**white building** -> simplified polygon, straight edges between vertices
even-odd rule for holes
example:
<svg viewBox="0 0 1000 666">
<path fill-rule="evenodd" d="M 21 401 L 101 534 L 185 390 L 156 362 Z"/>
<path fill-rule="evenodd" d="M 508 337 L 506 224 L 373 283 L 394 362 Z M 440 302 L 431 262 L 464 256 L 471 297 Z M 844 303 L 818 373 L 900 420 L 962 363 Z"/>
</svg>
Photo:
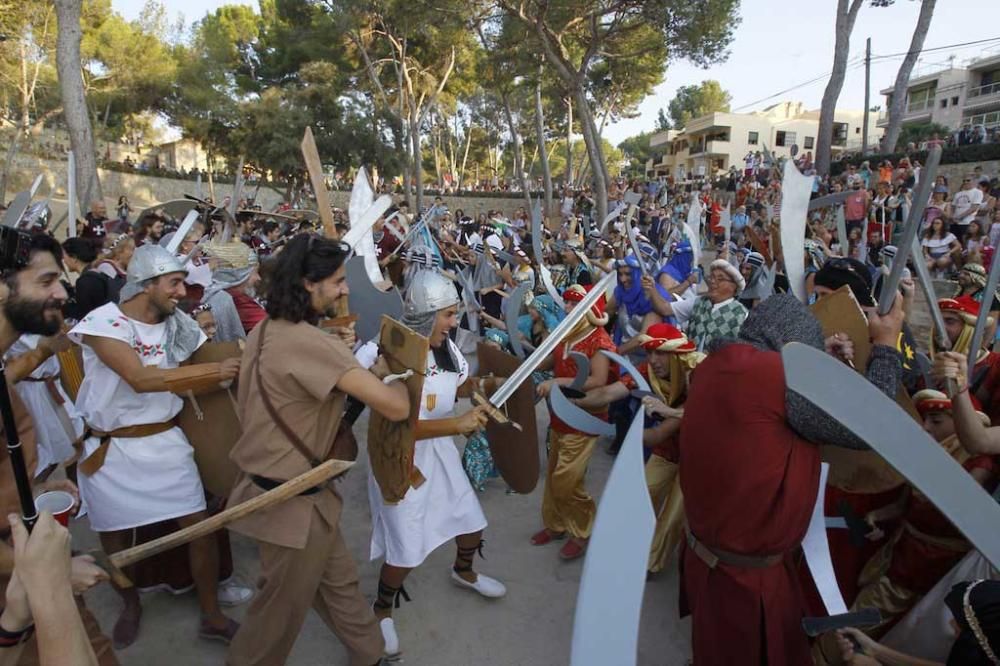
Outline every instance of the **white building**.
<svg viewBox="0 0 1000 666">
<path fill-rule="evenodd" d="M 903 123 L 938 123 L 954 130 L 964 126 L 1000 127 L 1000 49 L 995 49 L 965 62 L 964 66 L 958 67 L 952 63 L 942 68 L 921 68 L 914 71 L 908 84 L 906 105 L 903 118 Z M 885 111 L 880 115 L 878 125 L 884 128 L 888 123 L 888 110 L 891 105 L 893 89 L 889 87 L 880 91 L 885 97 Z"/>
<path fill-rule="evenodd" d="M 743 169 L 745 155 L 762 151 L 765 145 L 776 157 L 789 156 L 791 147 L 797 145 L 800 153 L 814 151 L 818 132 L 819 110 L 806 110 L 801 102 L 785 101 L 754 113 L 718 112 L 694 119 L 682 131 L 671 130 L 654 134 L 649 143 L 655 157 L 647 162 L 647 177 L 671 176 L 679 180 L 712 176 L 728 171 L 731 166 Z M 863 111 L 839 111 L 835 112 L 833 152 L 861 150 Z M 874 144 L 883 132 L 876 127 L 877 114 L 869 113 L 869 145 Z"/>
</svg>

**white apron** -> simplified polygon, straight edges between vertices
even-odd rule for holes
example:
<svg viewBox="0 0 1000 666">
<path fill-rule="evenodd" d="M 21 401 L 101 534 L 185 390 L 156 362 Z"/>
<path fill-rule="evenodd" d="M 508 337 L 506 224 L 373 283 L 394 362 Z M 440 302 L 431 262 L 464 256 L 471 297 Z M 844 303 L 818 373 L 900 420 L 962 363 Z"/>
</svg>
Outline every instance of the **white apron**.
<svg viewBox="0 0 1000 666">
<path fill-rule="evenodd" d="M 413 461 L 426 480 L 419 488 L 410 488 L 399 504 L 389 505 L 384 502 L 377 482 L 369 470 L 369 496 L 373 525 L 370 554 L 372 560 L 384 557 L 388 565 L 415 569 L 437 547 L 456 537 L 485 529 L 487 522 L 475 493 L 462 466 L 459 451 L 450 436 L 417 441 Z M 468 364 L 454 344 L 447 340 L 460 365 L 458 374 L 439 369 L 434 361 L 433 352 L 429 353 L 427 375 L 424 381 L 419 418 L 423 421 L 453 417 L 457 388 L 468 378 Z"/>
<path fill-rule="evenodd" d="M 14 386 L 32 418 L 35 427 L 37 446 L 37 458 L 36 475 L 51 465 L 64 463 L 75 455 L 73 442 L 84 433 L 84 420 L 59 382 L 60 366 L 57 356 L 50 356 L 29 375 L 34 379 L 56 378 L 52 386 L 64 402 L 60 406 L 50 392 L 49 384 L 39 381 L 21 381 Z M 12 358 L 36 349 L 41 336 L 26 333 L 18 339 L 7 353 L 7 358 Z"/>
<path fill-rule="evenodd" d="M 191 446 L 180 428 L 176 427 L 161 433 L 143 438 L 112 438 L 103 466 L 93 475 L 79 474 L 79 493 L 89 509 L 91 526 L 97 532 L 123 530 L 191 514 L 206 509 L 205 496 Z M 82 346 L 85 376 L 78 396 L 77 407 L 93 429 L 108 432 L 122 427 L 170 421 L 182 410 L 182 399 L 170 392 L 136 393 L 123 378 L 102 362 L 88 345 L 82 343 L 83 335 L 110 338 L 123 341 L 134 349 L 144 365 L 166 369 L 176 367 L 167 361 L 164 345 L 166 324 L 149 325 L 126 317 L 114 302 L 90 312 L 69 334 L 71 339 Z M 101 442 L 92 436 L 85 441 L 84 459 L 96 450 Z"/>
</svg>

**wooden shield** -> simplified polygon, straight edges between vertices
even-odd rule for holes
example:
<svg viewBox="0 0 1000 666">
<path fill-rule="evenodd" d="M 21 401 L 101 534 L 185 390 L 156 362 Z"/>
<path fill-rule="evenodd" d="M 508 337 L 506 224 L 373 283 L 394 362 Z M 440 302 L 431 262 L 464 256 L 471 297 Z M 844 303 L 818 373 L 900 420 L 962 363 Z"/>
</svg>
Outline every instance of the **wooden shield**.
<svg viewBox="0 0 1000 666">
<path fill-rule="evenodd" d="M 540 466 L 539 461 L 538 436 L 535 409 L 535 384 L 529 379 L 521 384 L 504 405 L 508 418 L 522 427 L 522 432 L 518 432 L 513 426 L 498 424 L 491 420 L 486 427 L 486 435 L 497 470 L 512 489 L 521 494 L 531 493 L 537 484 Z M 500 377 L 510 377 L 523 361 L 494 347 L 479 343 L 477 349 L 480 376 L 494 375 Z"/>
<path fill-rule="evenodd" d="M 237 466 L 230 460 L 229 453 L 243 432 L 237 415 L 235 399 L 231 392 L 235 387 L 200 394 L 194 397 L 191 393 L 184 395 L 184 406 L 178 417 L 179 424 L 194 449 L 195 460 L 204 486 L 209 493 L 220 497 L 228 496 L 238 472 Z M 241 344 L 237 341 L 221 343 L 207 343 L 201 346 L 184 365 L 219 362 L 229 358 L 238 358 L 242 356 Z"/>
<path fill-rule="evenodd" d="M 429 347 L 429 340 L 389 317 L 383 314 L 379 339 L 380 352 L 386 359 L 392 373 L 402 373 L 411 368 L 415 373 L 405 381 L 410 399 L 410 416 L 405 422 L 391 422 L 373 409 L 370 415 L 367 439 L 367 446 L 371 468 L 386 503 L 395 504 L 401 500 L 410 487 L 417 487 L 425 481 L 422 475 L 413 465 L 415 437 L 414 433 L 419 415 Z"/>
<path fill-rule="evenodd" d="M 874 451 L 859 451 L 833 446 L 820 446 L 822 459 L 830 464 L 828 483 L 842 490 L 855 493 L 879 493 L 900 486 L 905 480 Z M 824 336 L 845 332 L 854 344 L 854 364 L 860 373 L 866 368 L 872 347 L 866 318 L 849 287 L 844 286 L 819 300 L 810 308 L 821 324 Z M 916 414 L 911 399 L 900 385 L 896 400 L 911 416 Z"/>
</svg>

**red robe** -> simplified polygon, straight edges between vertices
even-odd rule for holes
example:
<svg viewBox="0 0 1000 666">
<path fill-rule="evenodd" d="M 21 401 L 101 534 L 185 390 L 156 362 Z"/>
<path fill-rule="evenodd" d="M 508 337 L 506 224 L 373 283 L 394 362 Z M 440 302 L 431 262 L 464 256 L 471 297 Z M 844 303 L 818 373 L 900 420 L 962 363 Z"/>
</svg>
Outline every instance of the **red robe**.
<svg viewBox="0 0 1000 666">
<path fill-rule="evenodd" d="M 572 349 L 566 350 L 566 340 L 561 341 L 552 352 L 555 360 L 554 371 L 554 378 L 571 378 L 576 376 L 577 370 L 576 362 L 568 354 L 569 350 L 581 353 L 592 359 L 601 349 L 612 351 L 616 350 L 614 343 L 605 329 L 597 326 L 587 337 L 573 345 Z M 563 422 L 550 410 L 550 427 L 557 432 L 567 434 L 580 434 L 575 429 Z M 610 365 L 607 383 L 617 380 L 617 367 L 614 363 Z M 606 408 L 599 412 L 592 412 L 597 417 L 607 421 L 608 412 Z"/>
<path fill-rule="evenodd" d="M 267 317 L 265 309 L 253 298 L 235 289 L 226 289 L 227 293 L 231 296 L 246 334 L 248 334 L 262 321 Z"/>
<path fill-rule="evenodd" d="M 721 564 L 712 570 L 689 548 L 685 548 L 682 585 L 693 619 L 694 662 L 700 666 L 740 664 L 811 664 L 809 643 L 800 623 L 806 612 L 792 557 L 806 533 L 818 488 L 820 465 L 819 449 L 801 438 L 787 425 L 785 409 L 786 389 L 780 355 L 735 343 L 713 353 L 694 370 L 680 436 L 680 477 L 689 529 L 706 546 L 749 556 L 785 555 L 783 562 L 767 568 L 751 569 Z"/>
</svg>

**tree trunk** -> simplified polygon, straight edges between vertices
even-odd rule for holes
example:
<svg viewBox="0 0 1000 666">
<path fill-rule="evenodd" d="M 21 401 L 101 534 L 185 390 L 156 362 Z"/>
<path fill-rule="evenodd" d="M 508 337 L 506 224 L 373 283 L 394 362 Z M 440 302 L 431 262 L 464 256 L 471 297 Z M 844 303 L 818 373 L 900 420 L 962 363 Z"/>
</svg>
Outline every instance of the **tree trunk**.
<svg viewBox="0 0 1000 666">
<path fill-rule="evenodd" d="M 571 187 L 573 180 L 572 161 L 573 111 L 573 101 L 571 96 L 566 97 L 567 109 L 567 151 L 565 175 L 564 181 L 567 188 Z"/>
<path fill-rule="evenodd" d="M 411 175 L 412 185 L 414 189 L 414 205 L 411 209 L 415 215 L 421 214 L 423 203 L 422 180 L 422 167 L 419 125 L 416 118 L 416 113 L 412 111 L 409 121 L 409 129 L 410 137 L 412 162 L 411 167 Z"/>
<path fill-rule="evenodd" d="M 465 147 L 460 171 L 458 176 L 459 180 L 459 190 L 464 190 L 466 167 L 471 144 L 472 132 L 472 124 L 471 121 L 466 129 L 466 143 Z M 478 179 L 478 171 L 477 173 L 477 181 Z"/>
<path fill-rule="evenodd" d="M 4 163 L 2 172 L 0 172 L 0 205 L 7 201 L 6 194 L 6 190 L 10 175 L 13 169 L 13 164 L 18 152 L 22 134 L 24 129 L 21 123 L 23 118 L 17 127 L 10 143 Z"/>
<path fill-rule="evenodd" d="M 834 119 L 836 106 L 845 78 L 850 45 L 850 36 L 863 0 L 850 0 L 850 5 L 848 9 L 848 0 L 838 0 L 836 21 L 835 46 L 833 69 L 822 99 L 816 147 L 815 167 L 818 174 L 824 175 L 829 172 Z"/>
<path fill-rule="evenodd" d="M 594 119 L 587 103 L 586 94 L 581 82 L 577 83 L 574 93 L 577 103 L 579 120 L 591 166 L 596 210 L 594 217 L 599 223 L 606 218 L 608 211 L 608 184 L 601 145 Z"/>
<path fill-rule="evenodd" d="M 925 39 L 930 27 L 936 0 L 922 0 L 919 16 L 911 40 L 910 46 L 898 70 L 893 89 L 891 105 L 888 110 L 888 123 L 881 147 L 882 154 L 886 154 L 894 152 L 901 131 L 902 121 L 906 107 L 907 88 L 911 73 L 922 50 Z"/>
<path fill-rule="evenodd" d="M 58 24 L 56 55 L 56 63 L 65 118 L 69 133 L 71 146 L 76 159 L 76 178 L 80 210 L 89 210 L 89 201 L 103 199 L 97 166 L 92 128 L 82 80 L 80 46 L 82 34 L 80 22 L 82 0 L 56 0 L 55 4 Z"/>
<path fill-rule="evenodd" d="M 501 93 L 501 100 L 503 104 L 505 115 L 511 135 L 513 148 L 513 163 L 515 175 L 521 185 L 526 203 L 526 210 L 530 210 L 532 206 L 530 190 L 529 184 L 524 170 L 523 155 L 521 140 L 514 118 L 511 107 L 508 93 Z"/>
<path fill-rule="evenodd" d="M 550 215 L 553 207 L 553 188 L 551 170 L 545 143 L 544 118 L 544 112 L 542 102 L 541 81 L 536 85 L 535 98 L 535 120 L 536 140 L 539 150 L 543 178 L 544 196 L 544 213 L 546 217 Z"/>
</svg>

